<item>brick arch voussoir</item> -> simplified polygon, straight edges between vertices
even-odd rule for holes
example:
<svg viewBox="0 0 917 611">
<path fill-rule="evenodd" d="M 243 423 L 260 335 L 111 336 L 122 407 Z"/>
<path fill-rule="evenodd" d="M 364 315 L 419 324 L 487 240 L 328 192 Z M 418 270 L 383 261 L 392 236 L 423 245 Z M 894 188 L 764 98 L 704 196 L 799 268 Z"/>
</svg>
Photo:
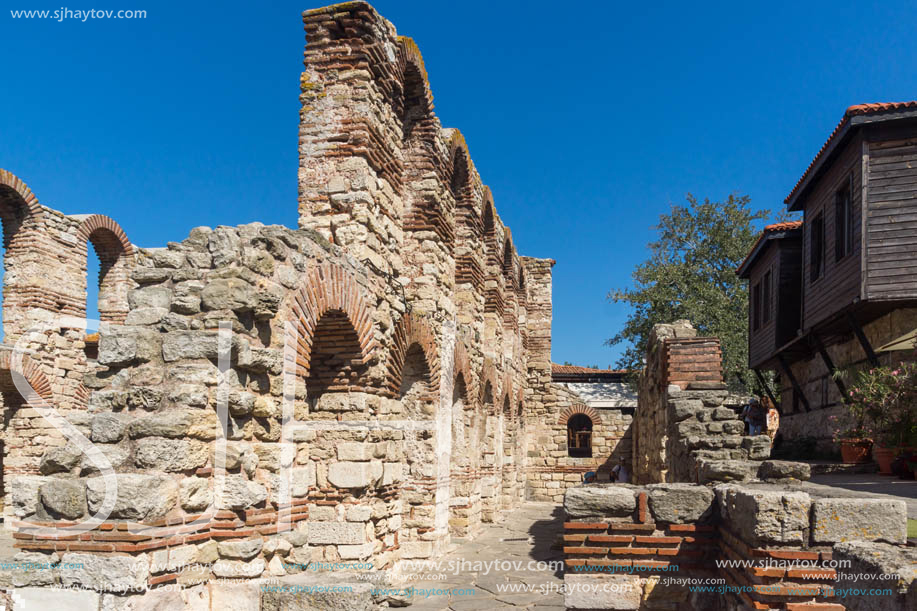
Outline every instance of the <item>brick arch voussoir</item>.
<svg viewBox="0 0 917 611">
<path fill-rule="evenodd" d="M 351 275 L 338 264 L 327 263 L 312 267 L 304 281 L 293 295 L 292 316 L 296 329 L 296 368 L 299 375 L 309 377 L 311 352 L 315 329 L 323 315 L 334 310 L 342 311 L 347 317 L 358 339 L 363 364 L 367 363 L 376 348 L 372 318 L 372 310 L 367 303 L 363 291 Z"/>
<path fill-rule="evenodd" d="M 0 186 L 4 186 L 15 192 L 22 199 L 25 206 L 25 216 L 35 219 L 40 219 L 44 217 L 44 212 L 38 201 L 38 199 L 24 181 L 12 173 L 4 169 L 0 169 Z"/>
<path fill-rule="evenodd" d="M 39 364 L 26 355 L 22 355 L 22 359 L 19 367 L 14 368 L 15 361 L 12 352 L 4 351 L 0 353 L 0 371 L 6 371 L 13 375 L 17 372 L 22 375 L 36 393 L 47 402 L 51 402 L 53 398 L 53 393 L 50 381 L 41 369 Z"/>
<path fill-rule="evenodd" d="M 562 425 L 566 425 L 570 419 L 577 414 L 582 414 L 588 417 L 592 422 L 594 426 L 602 422 L 600 414 L 593 408 L 584 404 L 576 404 L 566 408 L 562 411 L 558 420 L 558 423 Z"/>
<path fill-rule="evenodd" d="M 496 414 L 498 409 L 502 409 L 503 394 L 499 394 L 499 388 L 497 381 L 496 369 L 492 361 L 489 358 L 485 360 L 480 377 L 480 386 L 479 388 L 480 404 L 486 407 L 485 400 L 485 393 L 488 383 L 490 384 L 493 404 L 489 407 Z"/>
<path fill-rule="evenodd" d="M 432 113 L 433 107 L 433 96 L 423 58 L 418 46 L 412 38 L 404 36 L 399 36 L 398 40 L 402 65 L 402 73 L 406 72 L 408 66 L 413 66 L 418 72 L 421 77 L 425 101 L 429 112 Z"/>
<path fill-rule="evenodd" d="M 126 234 L 119 224 L 113 219 L 104 215 L 94 214 L 83 220 L 77 230 L 77 237 L 81 243 L 94 240 L 101 232 L 109 232 L 113 235 L 121 249 L 123 255 L 128 256 L 134 253 L 134 249 Z"/>
<path fill-rule="evenodd" d="M 419 345 L 424 355 L 430 378 L 428 383 L 430 398 L 437 396 L 440 385 L 440 364 L 434 332 L 426 320 L 409 313 L 400 319 L 396 325 L 390 354 L 387 366 L 387 387 L 392 396 L 397 396 L 403 379 L 403 370 L 408 351 L 414 344 Z"/>
<path fill-rule="evenodd" d="M 471 376 L 470 360 L 464 343 L 461 338 L 457 338 L 453 351 L 453 384 L 457 379 L 461 375 L 465 384 L 465 392 L 463 398 L 467 404 L 466 407 L 471 407 L 477 394 L 473 389 L 474 380 Z"/>
</svg>

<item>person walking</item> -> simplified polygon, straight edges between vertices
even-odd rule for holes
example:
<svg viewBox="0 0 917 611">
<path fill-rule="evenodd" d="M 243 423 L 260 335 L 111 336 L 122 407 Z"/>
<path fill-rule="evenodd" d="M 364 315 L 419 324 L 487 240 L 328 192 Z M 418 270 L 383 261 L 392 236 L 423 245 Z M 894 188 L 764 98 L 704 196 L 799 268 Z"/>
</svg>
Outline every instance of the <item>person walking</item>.
<svg viewBox="0 0 917 611">
<path fill-rule="evenodd" d="M 779 427 L 779 414 L 773 401 L 768 397 L 762 397 L 761 402 L 766 411 L 766 434 L 770 437 L 772 446 Z"/>
<path fill-rule="evenodd" d="M 757 397 L 752 398 L 748 406 L 747 419 L 749 423 L 749 435 L 754 436 L 763 434 L 766 425 L 767 411 Z"/>
</svg>

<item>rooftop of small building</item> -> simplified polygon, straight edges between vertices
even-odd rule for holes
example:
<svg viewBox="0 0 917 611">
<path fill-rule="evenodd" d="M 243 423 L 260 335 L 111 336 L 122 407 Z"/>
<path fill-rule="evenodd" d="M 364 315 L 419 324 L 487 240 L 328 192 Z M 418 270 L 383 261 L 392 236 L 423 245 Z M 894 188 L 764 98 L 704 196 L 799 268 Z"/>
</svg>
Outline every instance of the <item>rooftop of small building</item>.
<svg viewBox="0 0 917 611">
<path fill-rule="evenodd" d="M 788 221 L 767 225 L 762 231 L 754 245 L 750 250 L 746 257 L 736 270 L 737 275 L 742 278 L 747 278 L 751 267 L 756 259 L 763 253 L 770 240 L 780 239 L 798 236 L 803 225 L 803 221 Z"/>
</svg>

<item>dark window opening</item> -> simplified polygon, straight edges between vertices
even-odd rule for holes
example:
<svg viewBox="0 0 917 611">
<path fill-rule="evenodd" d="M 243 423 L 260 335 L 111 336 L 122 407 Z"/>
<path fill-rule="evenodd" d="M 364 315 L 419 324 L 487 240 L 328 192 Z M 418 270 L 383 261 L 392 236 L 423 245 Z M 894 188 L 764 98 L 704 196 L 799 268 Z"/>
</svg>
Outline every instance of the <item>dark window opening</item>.
<svg viewBox="0 0 917 611">
<path fill-rule="evenodd" d="M 852 174 L 847 185 L 835 194 L 835 250 L 836 260 L 840 260 L 853 252 L 853 218 L 852 187 Z"/>
<path fill-rule="evenodd" d="M 761 282 L 754 284 L 752 291 L 752 325 L 753 331 L 757 331 L 761 325 Z"/>
<path fill-rule="evenodd" d="M 812 220 L 810 232 L 810 277 L 813 282 L 821 277 L 824 271 L 824 259 L 825 241 L 824 220 L 823 215 L 820 213 Z"/>
<path fill-rule="evenodd" d="M 772 312 L 772 274 L 770 270 L 764 274 L 762 293 L 762 323 L 766 324 L 770 321 Z"/>
<path fill-rule="evenodd" d="M 567 423 L 568 456 L 581 458 L 588 457 L 592 457 L 592 430 L 593 424 L 590 418 L 583 414 L 576 414 L 569 419 Z"/>
</svg>

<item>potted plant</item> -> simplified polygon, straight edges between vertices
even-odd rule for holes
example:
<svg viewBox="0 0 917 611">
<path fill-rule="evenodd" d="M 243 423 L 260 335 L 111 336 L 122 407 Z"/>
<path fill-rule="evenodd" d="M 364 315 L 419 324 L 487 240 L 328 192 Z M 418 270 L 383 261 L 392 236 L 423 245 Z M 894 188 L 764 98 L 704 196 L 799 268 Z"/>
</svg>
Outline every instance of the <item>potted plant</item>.
<svg viewBox="0 0 917 611">
<path fill-rule="evenodd" d="M 875 442 L 873 446 L 873 456 L 878 464 L 880 474 L 892 475 L 892 461 L 898 453 L 917 438 L 917 362 L 907 361 L 894 366 L 875 367 L 858 373 L 848 392 L 845 404 L 849 413 L 857 424 L 858 430 L 844 432 L 847 439 L 856 436 L 867 437 Z"/>
<path fill-rule="evenodd" d="M 843 463 L 851 464 L 869 462 L 873 441 L 869 436 L 869 431 L 861 426 L 855 426 L 842 431 L 840 435 L 835 437 L 835 441 L 839 444 Z"/>
</svg>

